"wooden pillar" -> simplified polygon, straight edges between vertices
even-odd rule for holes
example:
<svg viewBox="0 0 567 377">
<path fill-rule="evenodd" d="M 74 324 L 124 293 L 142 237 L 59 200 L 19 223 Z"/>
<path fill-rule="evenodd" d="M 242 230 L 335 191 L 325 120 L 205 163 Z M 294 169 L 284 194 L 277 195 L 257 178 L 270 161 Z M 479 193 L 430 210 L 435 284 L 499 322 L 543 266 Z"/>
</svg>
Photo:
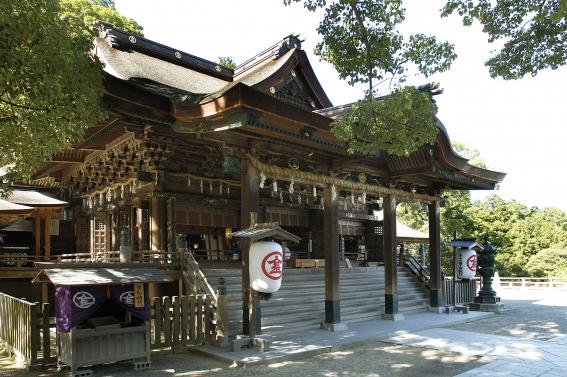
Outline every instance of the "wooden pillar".
<svg viewBox="0 0 567 377">
<path fill-rule="evenodd" d="M 324 240 L 323 244 L 324 248 L 325 268 L 325 316 L 321 328 L 331 331 L 337 331 L 346 329 L 346 325 L 340 322 L 340 281 L 339 246 L 338 201 L 333 192 L 332 187 L 326 187 L 323 192 L 324 208 Z"/>
<path fill-rule="evenodd" d="M 39 257 L 41 253 L 41 218 L 38 213 L 34 218 L 35 232 L 35 257 Z"/>
<path fill-rule="evenodd" d="M 51 212 L 47 212 L 45 215 L 45 228 L 44 226 L 45 232 L 45 238 L 44 242 L 45 246 L 45 259 L 48 260 L 50 256 L 51 252 L 50 247 L 51 247 L 50 243 L 51 223 Z"/>
<path fill-rule="evenodd" d="M 250 286 L 249 271 L 249 254 L 250 242 L 247 240 L 240 241 L 241 251 L 242 283 L 242 292 L 243 296 L 242 305 L 243 333 L 253 337 L 258 334 L 261 334 L 261 312 L 260 301 Z M 263 222 L 262 214 L 260 210 L 259 201 L 259 174 L 256 168 L 253 167 L 249 160 L 242 160 L 241 191 L 241 228 L 244 229 L 252 226 L 254 222 Z M 252 322 L 255 326 L 249 326 Z"/>
<path fill-rule="evenodd" d="M 440 230 L 440 208 L 438 200 L 428 204 L 429 212 L 429 246 L 430 256 L 429 260 L 430 264 L 430 308 L 437 312 L 442 305 L 442 289 L 441 266 Z"/>
<path fill-rule="evenodd" d="M 397 264 L 397 241 L 396 218 L 396 200 L 394 196 L 390 195 L 386 195 L 383 199 L 384 206 L 383 227 L 383 240 L 384 262 L 385 294 L 385 312 L 382 316 L 383 319 L 392 320 L 399 320 L 404 318 L 403 314 L 399 313 L 398 308 Z"/>
<path fill-rule="evenodd" d="M 165 210 L 166 204 L 164 198 L 156 197 L 151 198 L 150 215 L 150 250 L 164 250 L 166 245 L 166 225 Z"/>
</svg>

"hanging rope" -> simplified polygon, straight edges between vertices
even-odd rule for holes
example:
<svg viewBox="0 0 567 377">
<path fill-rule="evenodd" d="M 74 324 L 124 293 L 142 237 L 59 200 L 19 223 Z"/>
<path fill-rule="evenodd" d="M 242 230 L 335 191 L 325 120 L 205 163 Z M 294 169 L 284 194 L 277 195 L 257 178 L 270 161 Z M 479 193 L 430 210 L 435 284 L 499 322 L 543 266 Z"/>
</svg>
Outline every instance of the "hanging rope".
<svg viewBox="0 0 567 377">
<path fill-rule="evenodd" d="M 260 161 L 255 157 L 249 156 L 251 164 L 257 169 L 276 178 L 283 177 L 300 179 L 308 182 L 312 184 L 317 184 L 334 185 L 341 189 L 370 193 L 381 195 L 389 195 L 414 201 L 431 202 L 440 200 L 439 197 L 425 194 L 409 192 L 399 189 L 390 188 L 364 183 L 355 182 L 319 174 L 280 167 L 264 163 Z"/>
</svg>

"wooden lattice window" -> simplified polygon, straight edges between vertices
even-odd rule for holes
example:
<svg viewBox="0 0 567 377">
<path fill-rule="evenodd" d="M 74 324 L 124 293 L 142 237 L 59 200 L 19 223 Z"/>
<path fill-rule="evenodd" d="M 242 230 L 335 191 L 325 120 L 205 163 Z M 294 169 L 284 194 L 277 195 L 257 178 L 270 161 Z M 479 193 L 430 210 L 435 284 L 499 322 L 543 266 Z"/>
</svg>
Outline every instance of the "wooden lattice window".
<svg viewBox="0 0 567 377">
<path fill-rule="evenodd" d="M 93 239 L 93 256 L 98 257 L 102 257 L 106 254 L 107 248 L 107 239 L 106 224 L 105 220 L 103 216 L 96 216 L 94 220 Z"/>
</svg>

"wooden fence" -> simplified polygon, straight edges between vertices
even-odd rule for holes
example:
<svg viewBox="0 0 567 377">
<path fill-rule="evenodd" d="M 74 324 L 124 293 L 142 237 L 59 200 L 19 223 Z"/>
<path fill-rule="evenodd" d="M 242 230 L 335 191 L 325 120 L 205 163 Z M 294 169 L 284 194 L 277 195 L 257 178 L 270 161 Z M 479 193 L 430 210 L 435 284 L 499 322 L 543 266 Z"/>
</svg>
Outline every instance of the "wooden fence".
<svg viewBox="0 0 567 377">
<path fill-rule="evenodd" d="M 190 296 L 155 297 L 153 301 L 152 310 L 152 348 L 157 348 L 170 347 L 175 351 L 183 351 L 187 346 L 206 343 L 213 344 L 216 340 L 216 309 L 214 303 L 214 299 L 208 295 L 188 295 Z"/>
<path fill-rule="evenodd" d="M 443 286 L 443 295 L 444 305 L 459 305 L 466 304 L 474 302 L 477 290 L 477 279 L 459 280 L 455 281 L 451 278 L 445 278 Z"/>
<path fill-rule="evenodd" d="M 20 359 L 29 366 L 49 363 L 51 359 L 51 346 L 49 316 L 49 303 L 42 304 L 33 303 L 0 293 L 0 341 L 10 353 Z"/>
</svg>

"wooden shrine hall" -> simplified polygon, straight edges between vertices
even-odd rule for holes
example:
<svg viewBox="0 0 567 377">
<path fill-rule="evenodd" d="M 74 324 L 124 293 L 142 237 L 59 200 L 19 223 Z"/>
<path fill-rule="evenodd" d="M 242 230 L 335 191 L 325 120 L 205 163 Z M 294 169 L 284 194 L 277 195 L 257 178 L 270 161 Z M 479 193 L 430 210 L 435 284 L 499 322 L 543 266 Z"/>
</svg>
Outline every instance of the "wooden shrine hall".
<svg viewBox="0 0 567 377">
<path fill-rule="evenodd" d="M 296 260 L 319 260 L 323 290 L 318 300 L 327 329 L 340 328 L 342 312 L 356 309 L 356 305 L 342 304 L 341 275 L 345 275 L 345 259 L 357 268 L 383 272 L 383 306 L 373 310 L 387 319 L 399 319 L 396 214 L 397 203 L 416 200 L 429 207 L 429 270 L 428 307 L 442 307 L 442 288 L 440 234 L 440 194 L 447 190 L 493 190 L 505 174 L 472 166 L 452 149 L 446 128 L 438 121 L 439 131 L 433 145 L 424 145 L 406 158 L 383 153 L 372 156 L 348 155 L 345 145 L 334 136 L 329 125 L 349 105 L 333 106 L 319 82 L 297 37 L 292 34 L 233 69 L 128 33 L 101 22 L 94 50 L 104 67 L 106 93 L 103 97 L 109 118 L 87 130 L 83 140 L 44 163 L 35 173 L 33 184 L 57 187 L 67 202 L 74 233 L 68 252 L 96 261 L 120 263 L 121 257 L 133 262 L 146 251 L 150 258 L 167 258 L 177 252 L 191 253 L 209 280 L 208 269 L 237 271 L 244 291 L 239 291 L 243 316 L 234 316 L 246 330 L 250 318 L 247 267 L 247 246 L 231 238 L 232 232 L 258 224 L 275 222 L 302 241 L 285 246 L 289 267 Z M 179 277 L 180 287 L 188 290 L 192 282 Z M 259 304 L 256 327 L 263 328 Z M 264 303 L 261 311 L 268 314 L 271 302 Z M 374 214 L 383 210 L 383 220 Z"/>
</svg>

